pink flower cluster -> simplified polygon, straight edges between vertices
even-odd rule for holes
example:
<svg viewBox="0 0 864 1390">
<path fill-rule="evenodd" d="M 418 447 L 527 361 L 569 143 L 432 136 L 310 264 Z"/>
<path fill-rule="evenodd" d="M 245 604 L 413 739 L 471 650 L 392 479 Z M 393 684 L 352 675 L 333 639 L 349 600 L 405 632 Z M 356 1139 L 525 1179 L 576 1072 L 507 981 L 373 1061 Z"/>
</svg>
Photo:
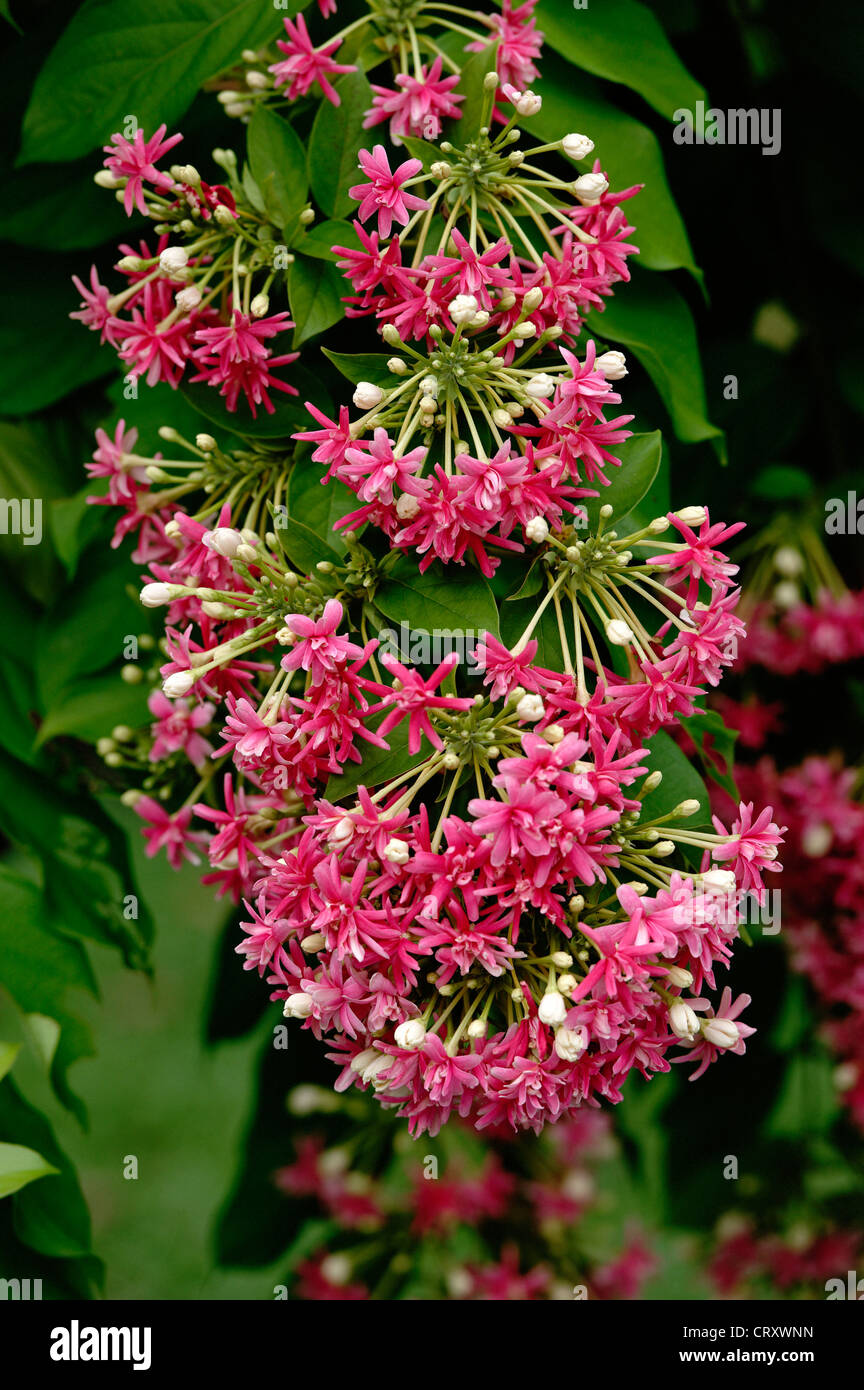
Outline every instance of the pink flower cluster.
<svg viewBox="0 0 864 1390">
<path fill-rule="evenodd" d="M 167 175 L 155 168 L 155 162 L 183 138 L 178 134 L 165 139 L 164 125 L 147 142 L 139 129 L 132 141 L 115 133 L 105 161 L 109 185 L 124 188 L 124 207 L 129 216 L 135 209 L 162 222 L 168 210 L 179 220 L 184 212 L 198 220 L 201 234 L 187 247 L 169 244 L 168 233 L 162 232 L 153 251 L 143 240 L 137 249 L 121 244 L 122 257 L 116 268 L 128 280 L 127 288 L 113 295 L 100 281 L 95 265 L 91 269 L 89 289 L 77 276 L 72 279 L 82 299 L 81 308 L 70 314 L 116 349 L 130 376 L 144 378 L 149 386 L 163 381 L 175 390 L 184 378 L 214 387 L 226 400 L 228 410 L 235 411 L 242 395 L 254 416 L 261 405 L 272 414 L 271 389 L 297 395 L 296 388 L 274 376 L 272 370 L 296 360 L 297 352 L 273 356 L 270 340 L 294 326 L 286 311 L 270 315 L 253 312 L 259 306 L 238 303 L 238 281 L 224 265 L 224 242 L 233 246 L 238 234 L 238 206 L 228 187 L 207 185 L 189 165 Z"/>
</svg>

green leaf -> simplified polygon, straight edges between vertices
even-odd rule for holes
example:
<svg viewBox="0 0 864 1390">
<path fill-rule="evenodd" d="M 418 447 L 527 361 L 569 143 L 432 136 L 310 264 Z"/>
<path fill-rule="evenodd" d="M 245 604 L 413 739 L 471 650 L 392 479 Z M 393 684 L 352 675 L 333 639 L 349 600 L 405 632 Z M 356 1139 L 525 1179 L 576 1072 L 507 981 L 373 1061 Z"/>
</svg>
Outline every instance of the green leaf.
<svg viewBox="0 0 864 1390">
<path fill-rule="evenodd" d="M 365 744 L 362 763 L 348 763 L 339 775 L 329 779 L 325 791 L 327 801 L 340 802 L 354 796 L 358 786 L 375 787 L 406 772 L 418 759 L 418 755 L 411 756 L 408 752 L 408 724 L 406 719 L 387 735 L 388 749 L 383 749 L 371 744 Z M 375 722 L 380 723 L 383 717 Z"/>
<path fill-rule="evenodd" d="M 148 137 L 161 122 L 171 127 L 187 109 L 203 82 L 235 62 L 244 48 L 256 48 L 277 35 L 280 14 L 296 15 L 304 0 L 287 0 L 278 14 L 258 0 L 85 0 L 49 55 L 37 79 L 24 119 L 21 163 L 69 161 L 107 142 L 112 132 L 121 131 L 130 112 Z"/>
<path fill-rule="evenodd" d="M 66 996 L 72 988 L 96 995 L 96 984 L 85 953 L 80 944 L 51 929 L 51 908 L 38 886 L 0 866 L 0 983 L 23 1013 L 33 1019 L 41 1018 L 53 1026 L 53 1047 L 44 1061 L 59 1100 L 83 1120 L 85 1116 L 84 1107 L 68 1085 L 67 1069 L 79 1058 L 95 1055 L 90 1030 L 69 1008 Z M 45 1028 L 36 1023 L 36 1032 L 43 1036 Z"/>
<path fill-rule="evenodd" d="M 29 1183 L 46 1176 L 59 1173 L 57 1169 L 50 1164 L 37 1152 L 19 1145 L 0 1142 L 0 1198 L 6 1197 L 17 1191 Z"/>
<path fill-rule="evenodd" d="M 339 218 L 356 211 L 358 204 L 347 192 L 350 187 L 364 181 L 359 166 L 359 151 L 374 144 L 374 133 L 370 136 L 362 127 L 365 112 L 372 107 L 372 90 L 363 72 L 345 74 L 335 86 L 340 102 L 339 107 L 326 100 L 321 102 L 310 134 L 308 154 L 309 179 L 315 199 L 328 216 Z"/>
<path fill-rule="evenodd" d="M 483 83 L 486 74 L 495 71 L 498 43 L 494 42 L 466 57 L 463 51 L 457 60 L 461 67 L 460 81 L 454 91 L 465 98 L 459 105 L 460 119 L 448 121 L 446 135 L 461 148 L 479 134 L 484 107 L 489 110 L 489 94 L 484 90 Z M 459 50 L 464 49 L 464 41 L 459 43 Z M 434 157 L 440 159 L 440 150 Z"/>
<path fill-rule="evenodd" d="M 776 1104 L 766 1120 L 766 1133 L 773 1138 L 788 1137 L 800 1142 L 802 1136 L 813 1136 L 826 1133 L 831 1127 L 839 1111 L 838 1091 L 834 1081 L 834 1064 L 828 1054 L 820 1053 L 808 1055 L 799 1053 L 791 1058 Z"/>
<path fill-rule="evenodd" d="M 301 456 L 295 463 L 289 479 L 287 502 L 289 515 L 319 536 L 332 548 L 343 552 L 345 546 L 342 532 L 334 530 L 336 522 L 349 513 L 357 509 L 358 500 L 355 494 L 336 478 L 325 482 L 320 467 L 307 456 Z"/>
<path fill-rule="evenodd" d="M 684 107 L 694 111 L 696 102 L 706 98 L 706 92 L 690 75 L 675 52 L 656 17 L 647 6 L 632 0 L 607 0 L 588 11 L 565 10 L 554 0 L 541 0 L 536 9 L 537 27 L 545 34 L 545 46 L 597 77 L 624 84 L 636 91 L 661 114 L 671 119 L 675 110 Z"/>
<path fill-rule="evenodd" d="M 478 572 L 466 569 L 455 579 L 444 571 L 438 561 L 421 575 L 413 559 L 399 557 L 375 591 L 374 603 L 389 618 L 397 622 L 405 622 L 412 630 L 489 632 L 498 636 L 498 613 L 493 594 L 486 580 Z"/>
<path fill-rule="evenodd" d="M 318 562 L 327 561 L 333 564 L 339 564 L 342 559 L 341 553 L 309 527 L 289 515 L 280 517 L 276 529 L 276 534 L 285 553 L 295 568 L 302 573 L 307 574 L 313 571 Z"/>
<path fill-rule="evenodd" d="M 650 489 L 660 469 L 662 457 L 662 436 L 659 430 L 651 433 L 633 435 L 618 448 L 618 455 L 621 460 L 621 468 L 610 468 L 608 474 L 610 481 L 608 486 L 598 488 L 599 497 L 582 499 L 579 505 L 586 509 L 591 530 L 595 530 L 599 523 L 601 506 L 611 505 L 614 510 L 609 525 L 614 528 L 617 522 L 634 509 Z"/>
<path fill-rule="evenodd" d="M 61 691 L 78 676 L 89 674 L 121 660 L 125 638 L 139 634 L 145 625 L 143 610 L 127 591 L 126 585 L 137 581 L 137 575 L 127 557 L 115 554 L 108 557 L 95 553 L 87 557 L 88 565 L 80 571 L 75 586 L 61 591 L 58 601 L 44 616 L 35 637 L 35 669 L 39 693 L 46 709 L 52 707 Z"/>
<path fill-rule="evenodd" d="M 313 259 L 297 254 L 289 276 L 289 297 L 292 316 L 296 324 L 292 345 L 295 349 L 308 339 L 326 331 L 345 316 L 345 307 L 342 297 L 345 287 L 345 281 L 335 266 L 323 259 Z"/>
<path fill-rule="evenodd" d="M 335 352 L 327 348 L 321 348 L 324 354 L 351 383 L 355 384 L 364 381 L 390 389 L 395 385 L 394 375 L 387 366 L 389 359 L 388 355 L 379 353 L 368 353 L 348 354 Z"/>
<path fill-rule="evenodd" d="M 20 1241 L 46 1256 L 68 1259 L 90 1257 L 91 1237 L 89 1213 L 72 1165 L 57 1143 L 48 1120 L 23 1098 L 11 1078 L 7 1078 L 0 1087 L 0 1135 L 10 1142 L 21 1143 L 37 1152 L 56 1170 L 51 1182 L 28 1185 L 12 1196 L 14 1233 Z M 101 1281 L 101 1266 L 89 1259 L 87 1284 Z"/>
<path fill-rule="evenodd" d="M 0 415 L 28 415 L 58 401 L 80 387 L 109 373 L 115 362 L 110 350 L 100 348 L 99 337 L 68 316 L 79 303 L 70 275 L 82 273 L 81 257 L 22 252 L 5 256 L 0 263 L 0 295 L 4 308 L 0 332 Z"/>
<path fill-rule="evenodd" d="M 332 248 L 336 245 L 359 249 L 361 244 L 352 224 L 341 219 L 330 219 L 312 225 L 305 234 L 295 239 L 293 247 L 306 256 L 335 262 L 340 257 Z"/>
<path fill-rule="evenodd" d="M 663 775 L 660 785 L 643 799 L 640 820 L 646 822 L 669 813 L 683 801 L 692 799 L 699 802 L 700 810 L 683 823 L 692 828 L 710 825 L 710 807 L 705 785 L 698 772 L 670 736 L 662 731 L 644 741 L 650 753 L 647 765 L 650 773 L 658 769 Z"/>
<path fill-rule="evenodd" d="M 18 1053 L 20 1050 L 20 1045 L 0 1042 L 0 1081 L 4 1078 L 12 1068 Z"/>
<path fill-rule="evenodd" d="M 119 948 L 130 968 L 144 968 L 147 963 L 147 945 L 152 938 L 152 923 L 138 894 L 125 836 L 92 798 L 80 800 L 59 785 L 1 753 L 0 758 L 0 827 L 8 837 L 43 862 L 45 898 L 53 920 L 66 936 L 97 941 Z M 138 918 L 127 917 L 124 911 L 129 894 L 137 898 Z M 51 1009 L 42 1009 L 34 1003 L 33 1009 L 51 1014 Z"/>
<path fill-rule="evenodd" d="M 548 48 L 543 55 L 543 76 L 533 87 L 543 99 L 542 111 L 519 122 L 524 128 L 546 141 L 557 141 L 570 130 L 586 132 L 595 142 L 597 155 L 615 190 L 644 184 L 637 197 L 624 205 L 625 214 L 637 226 L 633 239 L 640 249 L 640 265 L 651 270 L 688 269 L 701 281 L 683 221 L 668 186 L 659 142 L 651 130 L 610 103 L 599 84 L 581 74 L 575 84 L 573 69 Z M 585 161 L 577 167 L 582 171 L 589 166 Z"/>
<path fill-rule="evenodd" d="M 35 249 L 70 251 L 97 246 L 120 237 L 127 232 L 129 221 L 122 208 L 105 189 L 98 187 L 93 180 L 94 168 L 92 158 L 78 163 L 26 168 L 8 172 L 0 181 L 0 238 Z"/>
<path fill-rule="evenodd" d="M 302 145 L 292 126 L 285 119 L 259 104 L 255 109 L 248 128 L 248 154 L 251 171 L 263 198 L 268 218 L 279 228 L 286 232 L 293 231 L 299 215 L 307 203 L 306 155 Z"/>
<path fill-rule="evenodd" d="M 678 722 L 690 736 L 697 748 L 702 765 L 708 777 L 727 792 L 737 805 L 739 796 L 734 777 L 734 754 L 738 733 L 726 726 L 720 714 L 714 710 L 700 710 L 692 716 L 679 717 Z"/>
<path fill-rule="evenodd" d="M 629 284 L 605 302 L 600 331 L 604 337 L 628 347 L 647 371 L 669 413 L 676 436 L 687 444 L 714 439 L 722 449 L 723 432 L 708 420 L 704 385 L 694 321 L 687 303 L 665 278 L 643 275 L 636 269 Z"/>
<path fill-rule="evenodd" d="M 98 739 L 109 735 L 114 727 L 121 724 L 135 728 L 148 721 L 147 688 L 144 684 L 132 686 L 120 679 L 118 671 L 111 671 L 106 675 L 84 679 L 66 687 L 55 696 L 40 725 L 34 746 L 38 748 L 59 735 L 75 736 L 94 744 Z"/>
<path fill-rule="evenodd" d="M 332 402 L 320 379 L 299 363 L 290 363 L 279 376 L 298 390 L 297 397 L 274 389 L 270 396 L 275 410 L 270 414 L 262 407 L 258 408 L 257 416 L 253 418 L 245 400 L 241 400 L 235 412 L 228 412 L 224 400 L 213 388 L 203 384 L 183 384 L 180 389 L 189 404 L 213 424 L 229 433 L 250 439 L 288 439 L 298 430 L 309 426 L 310 420 L 303 401 L 311 400 L 326 414 L 332 413 Z"/>
</svg>

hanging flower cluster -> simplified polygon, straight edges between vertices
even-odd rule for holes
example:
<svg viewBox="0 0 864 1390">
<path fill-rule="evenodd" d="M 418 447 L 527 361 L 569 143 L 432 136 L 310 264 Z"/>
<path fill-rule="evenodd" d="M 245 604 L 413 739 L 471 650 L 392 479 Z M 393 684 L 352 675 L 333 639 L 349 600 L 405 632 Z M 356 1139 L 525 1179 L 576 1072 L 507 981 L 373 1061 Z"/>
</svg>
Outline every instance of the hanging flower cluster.
<svg viewBox="0 0 864 1390">
<path fill-rule="evenodd" d="M 629 416 L 605 417 L 626 369 L 621 353 L 576 352 L 583 315 L 627 275 L 621 200 L 598 169 L 569 185 L 530 162 L 550 149 L 584 158 L 592 143 L 579 135 L 517 155 L 515 118 L 538 107 L 496 72 L 481 80 L 485 125 L 461 151 L 446 142 L 428 170 L 414 157 L 393 171 L 382 145 L 360 155 L 358 250 L 336 248 L 353 287 L 353 313 L 373 317 L 396 355 L 386 363 L 396 386 L 359 382 L 353 400 L 363 415 L 331 421 L 310 405 L 320 429 L 300 431 L 289 450 L 160 432 L 182 457 L 142 456 L 122 421 L 113 439 L 102 433 L 90 473 L 107 480 L 107 501 L 124 509 L 115 539 L 138 530 L 138 560 L 148 568 L 141 602 L 167 613 L 150 731 L 117 730 L 102 748 L 110 765 L 139 784 L 126 795 L 144 821 L 149 852 L 210 863 L 204 880 L 245 903 L 243 956 L 267 981 L 285 1013 L 326 1042 L 340 1070 L 337 1088 L 369 1088 L 420 1132 L 436 1133 L 450 1116 L 535 1131 L 586 1104 L 621 1100 L 623 1081 L 691 1061 L 698 1076 L 722 1051 L 744 1052 L 746 996 L 709 999 L 738 931 L 736 894 L 762 891 L 762 873 L 776 871 L 781 831 L 768 808 L 741 805 L 728 830 L 692 795 L 664 804 L 647 742 L 717 684 L 743 632 L 726 542 L 736 533 L 696 505 L 637 524 L 598 502 Z M 108 176 L 167 225 L 192 226 L 183 270 L 213 290 L 152 328 L 158 340 L 186 323 L 179 371 L 191 360 L 235 409 L 240 395 L 269 409 L 267 338 L 287 323 L 263 307 L 273 276 L 249 211 L 179 171 L 156 173 L 165 131 L 141 147 L 116 139 Z M 529 546 L 518 595 L 531 609 L 520 633 L 486 622 L 472 675 L 454 654 L 413 660 L 381 641 L 382 615 L 407 551 L 425 573 L 435 561 L 463 563 L 457 582 L 496 574 L 501 550 L 519 554 Z M 364 504 L 341 519 L 338 547 L 316 563 L 290 498 L 311 457 Z M 312 51 L 298 18 L 280 74 L 295 97 L 334 71 L 332 46 Z M 166 247 L 153 265 L 135 264 L 130 297 L 174 294 L 177 269 Z M 530 57 L 534 36 L 529 4 L 488 21 Z M 87 319 L 131 353 L 112 299 L 95 287 Z M 490 135 L 495 94 L 513 109 L 496 138 Z"/>
<path fill-rule="evenodd" d="M 168 173 L 158 170 L 155 164 L 183 138 L 179 133 L 166 138 L 163 124 L 148 141 L 139 129 L 131 140 L 118 133 L 113 136 L 97 183 L 115 191 L 128 216 L 137 211 L 154 221 L 154 244 L 120 245 L 122 255 L 115 268 L 129 283 L 115 293 L 100 282 L 97 267 L 91 267 L 90 288 L 74 277 L 83 305 L 71 314 L 116 350 L 130 378 L 144 377 L 149 387 L 163 381 L 175 390 L 182 380 L 214 386 L 233 412 L 242 396 L 254 418 L 260 405 L 272 414 L 271 390 L 297 395 L 297 389 L 272 373 L 297 359 L 297 352 L 273 354 L 272 339 L 294 326 L 286 310 L 269 314 L 271 290 L 293 259 L 261 212 L 246 197 L 237 178 L 236 158 L 231 151 L 213 151 L 228 175 L 230 186 L 207 184 L 193 165 L 173 165 Z"/>
</svg>

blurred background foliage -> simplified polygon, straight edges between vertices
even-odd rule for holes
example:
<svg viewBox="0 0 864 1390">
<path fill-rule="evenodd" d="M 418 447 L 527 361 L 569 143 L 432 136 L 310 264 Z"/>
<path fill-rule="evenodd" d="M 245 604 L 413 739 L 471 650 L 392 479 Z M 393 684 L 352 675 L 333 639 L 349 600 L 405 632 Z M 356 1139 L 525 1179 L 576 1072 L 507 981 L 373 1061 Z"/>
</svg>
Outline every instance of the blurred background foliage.
<svg viewBox="0 0 864 1390">
<path fill-rule="evenodd" d="M 236 918 L 199 888 L 195 874 L 144 860 L 136 823 L 118 808 L 93 745 L 114 726 L 146 717 L 145 688 L 119 677 L 126 637 L 152 643 L 125 550 L 109 551 L 110 518 L 86 504 L 82 467 L 96 426 L 124 416 L 153 447 L 159 423 L 195 429 L 192 405 L 161 387 L 126 401 L 113 359 L 67 317 L 75 302 L 69 278 L 137 232 L 91 183 L 100 145 L 128 109 L 146 125 L 182 120 L 185 158 L 206 163 L 211 147 L 236 143 L 239 129 L 199 87 L 245 47 L 268 39 L 280 16 L 245 4 L 195 63 L 169 65 L 145 87 L 129 68 L 85 66 L 107 23 L 121 51 L 139 11 L 157 19 L 171 4 L 115 0 L 64 6 L 12 3 L 5 13 L 0 75 L 8 112 L 0 152 L 0 295 L 0 494 L 43 498 L 45 538 L 38 547 L 0 536 L 3 589 L 0 671 L 5 697 L 0 732 L 0 1193 L 0 1277 L 42 1277 L 46 1296 L 269 1298 L 278 1284 L 309 1297 L 330 1296 L 346 1272 L 308 1264 L 318 1246 L 339 1250 L 369 1239 L 364 1280 L 380 1296 L 459 1296 L 459 1284 L 441 1285 L 442 1252 L 457 1269 L 516 1240 L 527 1268 L 550 1261 L 566 1288 L 588 1269 L 603 1297 L 711 1297 L 717 1290 L 706 1277 L 717 1226 L 732 1210 L 789 1239 L 862 1230 L 862 1141 L 839 1103 L 834 1061 L 819 1037 L 810 987 L 789 971 L 782 933 L 736 951 L 735 986 L 754 995 L 750 1018 L 759 1028 L 745 1059 L 725 1059 L 692 1088 L 678 1073 L 630 1090 L 597 1154 L 585 1140 L 593 1193 L 555 1226 L 526 1219 L 522 1194 L 486 1238 L 463 1226 L 416 1240 L 401 1200 L 428 1156 L 481 1167 L 492 1151 L 521 1184 L 566 1162 L 550 1142 L 486 1143 L 455 1133 L 411 1145 L 395 1122 L 356 1099 L 338 1110 L 299 1086 L 330 1086 L 331 1068 L 305 1034 L 278 1050 L 261 986 L 238 968 Z M 825 498 L 842 495 L 861 478 L 854 444 L 864 409 L 861 276 L 864 248 L 845 134 L 857 130 L 861 69 L 858 6 L 838 0 L 827 21 L 787 1 L 592 0 L 588 11 L 541 0 L 543 112 L 527 124 L 544 139 L 574 128 L 591 133 L 614 185 L 647 184 L 632 206 L 642 261 L 591 334 L 628 352 L 625 404 L 642 432 L 663 429 L 671 498 L 759 528 L 788 508 L 822 526 Z M 783 681 L 786 725 L 773 750 L 782 764 L 841 747 L 852 765 L 862 758 L 861 672 Z M 377 1178 L 394 1206 L 384 1229 L 343 1222 L 295 1176 L 275 1181 L 313 1133 L 361 1174 L 357 1195 Z M 783 149 L 770 157 L 755 147 L 675 145 L 672 114 L 701 100 L 723 108 L 779 108 Z M 301 323 L 302 334 L 350 351 L 358 328 L 329 321 Z M 849 586 L 862 587 L 858 537 L 839 536 L 833 554 Z M 634 1267 L 634 1230 L 652 1252 L 635 1284 L 612 1265 L 623 1249 Z M 218 0 L 183 4 L 193 30 L 225 12 Z M 738 1181 L 724 1179 L 725 1155 L 738 1157 Z M 130 1155 L 138 1158 L 138 1180 L 123 1178 Z M 76 63 L 62 45 L 77 33 Z"/>
</svg>

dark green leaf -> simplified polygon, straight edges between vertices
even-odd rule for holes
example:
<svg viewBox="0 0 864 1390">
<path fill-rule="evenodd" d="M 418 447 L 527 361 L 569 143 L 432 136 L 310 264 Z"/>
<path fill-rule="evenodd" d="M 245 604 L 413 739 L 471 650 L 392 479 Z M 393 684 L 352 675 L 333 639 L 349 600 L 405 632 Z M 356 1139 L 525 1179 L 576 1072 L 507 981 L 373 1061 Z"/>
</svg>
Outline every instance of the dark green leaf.
<svg viewBox="0 0 864 1390">
<path fill-rule="evenodd" d="M 640 265 L 653 270 L 688 269 L 701 281 L 683 221 L 668 187 L 660 145 L 652 131 L 608 102 L 599 83 L 581 74 L 575 87 L 573 69 L 547 49 L 543 57 L 543 75 L 534 88 L 544 99 L 541 112 L 520 122 L 527 130 L 547 141 L 559 141 L 564 133 L 576 130 L 588 135 L 595 141 L 596 153 L 615 190 L 644 184 L 638 196 L 623 206 L 627 217 L 637 228 L 632 240 L 640 247 Z M 577 166 L 584 171 L 588 163 Z"/>
<path fill-rule="evenodd" d="M 161 122 L 171 127 L 188 107 L 203 82 L 237 60 L 243 48 L 255 48 L 278 35 L 280 15 L 259 0 L 86 0 L 58 41 L 40 72 L 24 119 L 21 163 L 71 160 L 106 142 L 133 115 L 148 137 Z M 302 1 L 288 0 L 279 13 L 290 15 L 302 8 Z"/>
<path fill-rule="evenodd" d="M 388 355 L 379 353 L 368 353 L 348 354 L 335 352 L 325 348 L 321 348 L 325 355 L 350 382 L 357 384 L 363 380 L 389 389 L 395 385 L 394 375 L 387 366 L 389 359 Z"/>
<path fill-rule="evenodd" d="M 341 103 L 337 108 L 326 100 L 321 102 L 310 135 L 308 157 L 309 178 L 315 199 L 328 216 L 339 218 L 356 211 L 358 204 L 348 193 L 349 187 L 365 181 L 358 164 L 359 151 L 375 144 L 374 135 L 363 130 L 364 113 L 372 107 L 372 92 L 369 82 L 361 72 L 345 74 L 335 86 Z"/>
<path fill-rule="evenodd" d="M 658 430 L 648 434 L 633 435 L 617 449 L 621 462 L 620 468 L 608 468 L 607 475 L 610 479 L 608 487 L 598 487 L 599 497 L 585 498 L 580 503 L 588 513 L 589 525 L 593 531 L 601 520 L 599 514 L 602 506 L 611 505 L 614 509 L 609 525 L 614 528 L 618 520 L 633 510 L 650 489 L 659 471 L 662 457 L 662 436 Z"/>
<path fill-rule="evenodd" d="M 248 127 L 248 154 L 251 171 L 263 198 L 268 218 L 279 228 L 287 233 L 294 230 L 299 215 L 307 203 L 306 157 L 302 144 L 288 121 L 263 106 L 257 105 Z"/>
<path fill-rule="evenodd" d="M 694 321 L 687 303 L 665 278 L 644 275 L 634 270 L 631 282 L 606 301 L 600 330 L 604 337 L 630 348 L 650 376 L 671 418 L 675 433 L 684 442 L 691 443 L 712 439 L 722 448 L 723 433 L 708 420 L 704 385 Z"/>
<path fill-rule="evenodd" d="M 375 592 L 375 603 L 387 617 L 397 622 L 406 622 L 411 630 L 489 632 L 498 635 L 498 613 L 493 594 L 486 580 L 476 571 L 465 569 L 455 578 L 444 572 L 438 561 L 421 575 L 413 559 L 399 557 Z"/>
<path fill-rule="evenodd" d="M 666 37 L 660 23 L 648 6 L 633 0 L 608 0 L 586 12 L 566 10 L 554 0 L 540 0 L 536 10 L 538 27 L 544 34 L 547 47 L 597 77 L 624 84 L 638 92 L 661 114 L 671 119 L 677 108 L 694 110 L 696 101 L 705 100 L 706 92 L 689 74 Z"/>
<path fill-rule="evenodd" d="M 293 337 L 293 348 L 297 347 L 310 338 L 324 332 L 345 317 L 345 306 L 342 299 L 345 288 L 345 281 L 335 266 L 323 259 L 313 259 L 298 255 L 290 269 L 289 294 L 292 316 L 296 325 Z"/>
</svg>

